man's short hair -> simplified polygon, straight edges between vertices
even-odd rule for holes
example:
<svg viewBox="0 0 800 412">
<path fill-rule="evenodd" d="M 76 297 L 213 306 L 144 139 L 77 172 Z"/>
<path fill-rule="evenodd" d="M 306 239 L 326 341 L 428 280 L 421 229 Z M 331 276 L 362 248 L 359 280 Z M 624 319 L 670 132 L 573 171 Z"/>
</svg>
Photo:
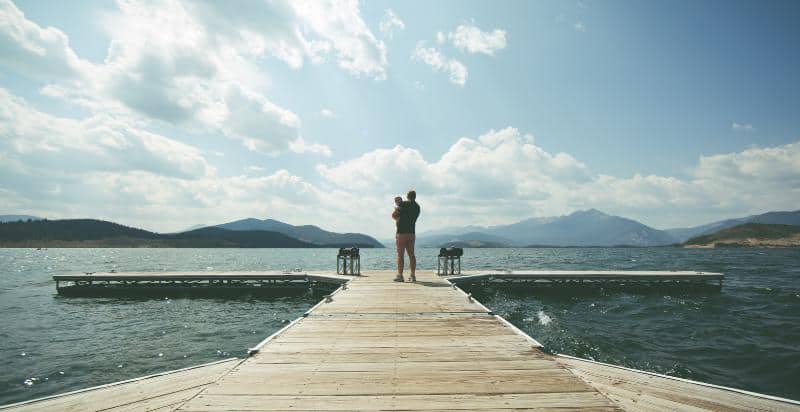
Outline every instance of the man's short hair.
<svg viewBox="0 0 800 412">
<path fill-rule="evenodd" d="M 407 196 L 406 196 L 408 200 L 415 200 L 416 198 L 416 194 L 415 190 L 410 190 L 407 194 Z"/>
</svg>

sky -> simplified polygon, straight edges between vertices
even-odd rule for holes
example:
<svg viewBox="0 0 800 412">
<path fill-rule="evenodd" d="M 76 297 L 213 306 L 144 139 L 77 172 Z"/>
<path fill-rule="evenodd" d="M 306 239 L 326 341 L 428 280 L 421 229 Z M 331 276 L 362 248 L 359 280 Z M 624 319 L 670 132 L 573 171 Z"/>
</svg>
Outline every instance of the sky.
<svg viewBox="0 0 800 412">
<path fill-rule="evenodd" d="M 773 210 L 797 210 L 800 197 L 800 3 L 792 1 L 614 1 L 278 1 L 0 1 L 0 214 L 27 214 L 51 218 L 98 218 L 162 232 L 250 217 L 276 219 L 294 224 L 315 224 L 330 230 L 367 233 L 385 239 L 393 234 L 392 197 L 415 188 L 423 211 L 418 226 L 422 231 L 461 225 L 493 225 L 593 208 L 640 221 L 655 228 L 683 227 Z"/>
</svg>

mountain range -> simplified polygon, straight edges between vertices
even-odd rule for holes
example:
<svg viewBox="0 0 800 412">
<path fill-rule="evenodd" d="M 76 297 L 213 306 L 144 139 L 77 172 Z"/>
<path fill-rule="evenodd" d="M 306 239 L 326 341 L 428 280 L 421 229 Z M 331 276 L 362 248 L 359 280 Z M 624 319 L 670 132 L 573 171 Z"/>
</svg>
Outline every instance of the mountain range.
<svg viewBox="0 0 800 412">
<path fill-rule="evenodd" d="M 325 230 L 313 225 L 303 225 L 297 226 L 271 219 L 258 220 L 253 217 L 213 226 L 219 228 L 234 231 L 250 231 L 257 230 L 277 232 L 305 242 L 319 245 L 323 245 L 335 247 L 349 247 L 353 246 L 362 247 L 384 247 L 381 243 L 374 238 L 370 236 L 358 233 L 336 233 Z"/>
<path fill-rule="evenodd" d="M 25 215 L 0 215 L 0 223 L 10 222 L 25 221 L 30 220 L 34 221 L 37 220 L 41 220 L 43 219 L 35 216 Z"/>
<path fill-rule="evenodd" d="M 326 231 L 315 226 L 294 226 L 273 220 L 261 221 L 254 219 L 246 219 L 217 226 L 206 227 L 175 233 L 157 233 L 121 225 L 116 223 L 93 219 L 66 219 L 62 220 L 26 219 L 12 219 L 0 222 L 0 247 L 212 247 L 277 248 L 345 247 L 356 246 L 364 248 L 383 246 L 369 236 L 355 233 L 341 234 Z"/>
<path fill-rule="evenodd" d="M 710 234 L 694 237 L 686 242 L 685 247 L 711 248 L 716 247 L 796 247 L 800 246 L 800 226 L 796 225 L 757 223 L 749 222 L 716 231 Z"/>
<path fill-rule="evenodd" d="M 734 219 L 729 219 L 695 227 L 661 230 L 650 227 L 631 219 L 610 215 L 594 209 L 575 212 L 565 216 L 527 219 L 513 224 L 484 227 L 474 226 L 458 227 L 420 233 L 417 237 L 417 242 L 420 246 L 439 247 L 455 244 L 484 244 L 514 246 L 519 247 L 536 246 L 659 246 L 682 243 L 691 238 L 746 223 L 754 223 L 800 225 L 800 211 L 786 212 L 773 212 Z"/>
<path fill-rule="evenodd" d="M 621 246 L 660 246 L 683 243 L 689 239 L 747 223 L 794 225 L 800 227 L 800 211 L 779 211 L 719 221 L 694 227 L 659 230 L 627 218 L 610 215 L 593 208 L 563 216 L 534 218 L 507 225 L 454 227 L 419 233 L 416 244 L 423 247 L 439 247 L 451 245 L 470 247 L 519 247 L 536 246 L 567 247 L 596 246 L 600 247 Z M 192 243 L 200 247 L 384 247 L 374 237 L 359 233 L 334 233 L 313 225 L 293 225 L 275 220 L 248 218 L 208 227 L 196 226 L 180 233 L 160 234 L 146 231 L 131 233 L 108 227 L 105 235 L 87 240 L 80 230 L 97 231 L 102 225 L 86 223 L 91 219 L 75 220 L 43 220 L 35 216 L 19 215 L 0 215 L 0 221 L 3 227 L 0 231 L 0 242 L 24 242 L 37 239 L 49 239 L 47 242 L 72 240 L 91 243 L 108 243 L 110 237 L 116 236 L 118 242 L 126 243 L 120 239 L 146 239 L 151 245 L 166 247 L 189 247 Z M 9 227 L 22 223 L 28 237 L 9 238 Z M 55 231 L 61 238 L 46 238 L 48 230 Z M 74 222 L 64 226 L 52 222 Z"/>
</svg>

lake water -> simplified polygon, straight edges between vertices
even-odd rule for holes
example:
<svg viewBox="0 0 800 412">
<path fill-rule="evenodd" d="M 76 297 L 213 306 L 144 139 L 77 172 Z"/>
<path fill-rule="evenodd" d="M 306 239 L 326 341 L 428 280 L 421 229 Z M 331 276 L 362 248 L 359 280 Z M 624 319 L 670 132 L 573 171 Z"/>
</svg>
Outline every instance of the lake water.
<svg viewBox="0 0 800 412">
<path fill-rule="evenodd" d="M 696 380 L 792 398 L 800 398 L 800 249 L 741 249 L 689 250 L 672 248 L 622 249 L 581 249 L 468 249 L 463 260 L 464 269 L 569 269 L 692 270 L 724 272 L 726 277 L 722 291 L 691 292 L 676 290 L 664 292 L 584 291 L 549 289 L 520 292 L 487 289 L 472 291 L 482 302 L 544 344 L 547 350 Z M 302 314 L 318 300 L 312 296 L 284 298 L 235 298 L 129 299 L 57 297 L 51 275 L 93 271 L 147 271 L 272 270 L 277 269 L 334 270 L 336 250 L 324 249 L 69 249 L 0 249 L 0 405 L 236 356 L 243 357 L 247 349 Z M 362 250 L 362 270 L 393 268 L 395 258 L 391 249 Z M 435 269 L 435 249 L 418 250 L 420 269 Z"/>
</svg>

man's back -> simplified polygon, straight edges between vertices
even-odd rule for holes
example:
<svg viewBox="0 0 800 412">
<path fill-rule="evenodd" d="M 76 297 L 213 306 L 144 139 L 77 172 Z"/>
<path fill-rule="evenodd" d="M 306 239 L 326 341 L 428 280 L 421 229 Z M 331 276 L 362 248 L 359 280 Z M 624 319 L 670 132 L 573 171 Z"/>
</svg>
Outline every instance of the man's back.
<svg viewBox="0 0 800 412">
<path fill-rule="evenodd" d="M 416 201 L 412 200 L 410 201 L 403 201 L 400 206 L 400 215 L 397 224 L 397 234 L 415 234 L 415 223 L 420 214 L 420 208 Z"/>
</svg>

